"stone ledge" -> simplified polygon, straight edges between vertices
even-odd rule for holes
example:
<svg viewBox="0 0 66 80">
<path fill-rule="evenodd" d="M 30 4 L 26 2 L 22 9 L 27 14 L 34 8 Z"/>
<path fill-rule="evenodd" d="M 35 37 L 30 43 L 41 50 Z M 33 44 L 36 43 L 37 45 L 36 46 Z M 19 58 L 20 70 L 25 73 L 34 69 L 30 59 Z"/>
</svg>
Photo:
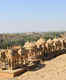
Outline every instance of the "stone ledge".
<svg viewBox="0 0 66 80">
<path fill-rule="evenodd" d="M 13 71 L 8 70 L 0 71 L 0 78 L 12 78 L 17 76 L 25 72 L 27 70 L 24 68 L 20 68 L 22 69 L 11 70 Z"/>
</svg>

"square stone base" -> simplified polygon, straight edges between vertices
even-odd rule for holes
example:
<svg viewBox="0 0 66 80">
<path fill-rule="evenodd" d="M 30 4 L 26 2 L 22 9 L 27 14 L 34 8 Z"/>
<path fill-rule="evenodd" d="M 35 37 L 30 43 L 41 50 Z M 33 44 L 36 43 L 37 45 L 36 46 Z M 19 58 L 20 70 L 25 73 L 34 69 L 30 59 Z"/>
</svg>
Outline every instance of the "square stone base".
<svg viewBox="0 0 66 80">
<path fill-rule="evenodd" d="M 21 69 L 11 70 L 5 70 L 1 71 L 0 69 L 0 78 L 12 78 L 17 76 L 25 72 L 27 70 L 24 68 L 19 68 Z"/>
</svg>

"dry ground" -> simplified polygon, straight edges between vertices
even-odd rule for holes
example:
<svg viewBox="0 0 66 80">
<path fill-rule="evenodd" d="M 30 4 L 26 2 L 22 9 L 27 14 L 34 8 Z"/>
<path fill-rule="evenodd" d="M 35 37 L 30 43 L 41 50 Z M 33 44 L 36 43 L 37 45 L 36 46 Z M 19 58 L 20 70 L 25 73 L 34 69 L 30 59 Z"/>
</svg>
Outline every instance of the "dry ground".
<svg viewBox="0 0 66 80">
<path fill-rule="evenodd" d="M 14 79 L 7 79 L 9 80 L 66 80 L 66 54 L 62 54 L 64 55 L 61 55 L 49 61 L 46 61 L 44 62 L 45 66 L 40 69 L 34 71 L 30 71 L 26 72 L 23 74 Z M 3 79 L 3 80 L 7 80 L 5 79 Z M 1 80 L 2 80 L 2 79 L 1 79 Z"/>
<path fill-rule="evenodd" d="M 61 55 L 57 57 L 56 58 L 49 61 L 45 61 L 44 63 L 46 65 L 42 68 L 36 71 L 31 71 L 27 72 L 19 77 L 19 80 L 66 80 L 66 54 L 62 54 L 64 55 Z"/>
</svg>

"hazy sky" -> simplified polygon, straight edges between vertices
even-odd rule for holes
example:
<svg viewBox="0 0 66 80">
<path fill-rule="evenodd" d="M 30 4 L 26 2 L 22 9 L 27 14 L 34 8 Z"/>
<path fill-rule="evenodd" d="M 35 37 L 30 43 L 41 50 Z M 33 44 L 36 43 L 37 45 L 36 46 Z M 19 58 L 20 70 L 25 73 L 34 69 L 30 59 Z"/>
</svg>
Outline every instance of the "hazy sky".
<svg viewBox="0 0 66 80">
<path fill-rule="evenodd" d="M 0 0 L 0 30 L 1 34 L 3 32 L 11 32 L 9 33 L 16 32 L 32 32 L 36 31 L 34 32 L 38 31 L 36 32 L 51 31 L 62 31 L 60 30 L 65 31 L 66 29 L 66 0 Z"/>
</svg>

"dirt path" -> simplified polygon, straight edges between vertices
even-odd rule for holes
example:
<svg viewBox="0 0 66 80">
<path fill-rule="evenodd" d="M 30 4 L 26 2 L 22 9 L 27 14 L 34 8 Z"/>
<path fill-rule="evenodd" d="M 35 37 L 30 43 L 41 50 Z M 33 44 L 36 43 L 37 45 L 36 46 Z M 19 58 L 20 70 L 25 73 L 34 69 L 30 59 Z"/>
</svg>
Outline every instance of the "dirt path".
<svg viewBox="0 0 66 80">
<path fill-rule="evenodd" d="M 52 60 L 48 61 L 45 61 L 44 63 L 45 65 L 46 66 L 36 71 L 31 71 L 27 72 L 17 78 L 20 80 L 66 80 L 66 54 L 62 54 L 64 55 L 61 55 Z"/>
</svg>

